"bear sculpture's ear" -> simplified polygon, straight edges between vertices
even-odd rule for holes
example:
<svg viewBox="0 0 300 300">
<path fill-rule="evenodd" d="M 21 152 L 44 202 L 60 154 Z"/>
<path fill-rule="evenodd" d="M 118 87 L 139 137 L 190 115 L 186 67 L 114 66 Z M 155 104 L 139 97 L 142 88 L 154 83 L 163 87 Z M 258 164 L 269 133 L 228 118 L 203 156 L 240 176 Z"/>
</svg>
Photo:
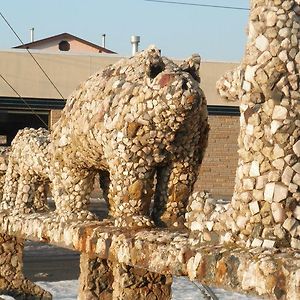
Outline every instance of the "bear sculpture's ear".
<svg viewBox="0 0 300 300">
<path fill-rule="evenodd" d="M 163 71 L 164 71 L 165 67 L 165 65 L 162 60 L 160 60 L 153 63 L 153 62 L 150 63 L 149 70 L 149 74 L 148 74 L 151 79 L 154 79 L 157 75 Z"/>
<path fill-rule="evenodd" d="M 165 70 L 165 65 L 161 56 L 161 53 L 159 49 L 152 45 L 144 52 L 144 54 L 146 57 L 146 72 L 147 76 L 153 79 L 160 73 Z"/>
<path fill-rule="evenodd" d="M 196 81 L 200 83 L 201 79 L 200 78 L 200 72 L 201 58 L 199 54 L 193 54 L 191 57 L 184 61 L 183 62 L 180 66 L 180 67 L 182 70 L 183 71 L 189 73 Z"/>
</svg>

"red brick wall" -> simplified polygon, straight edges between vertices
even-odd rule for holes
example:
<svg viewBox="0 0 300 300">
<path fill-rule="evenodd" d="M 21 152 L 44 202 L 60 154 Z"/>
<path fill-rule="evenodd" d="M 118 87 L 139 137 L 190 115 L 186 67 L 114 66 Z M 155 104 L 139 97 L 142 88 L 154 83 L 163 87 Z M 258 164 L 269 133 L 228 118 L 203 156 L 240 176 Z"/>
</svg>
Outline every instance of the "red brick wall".
<svg viewBox="0 0 300 300">
<path fill-rule="evenodd" d="M 238 157 L 237 152 L 238 148 L 237 144 L 237 140 L 239 132 L 239 116 L 220 116 L 210 115 L 209 118 L 210 129 L 209 138 L 209 142 L 201 168 L 195 186 L 195 190 L 205 190 L 210 192 L 214 198 L 229 198 L 232 196 Z"/>
<path fill-rule="evenodd" d="M 48 125 L 49 123 L 49 128 L 51 129 L 54 123 L 55 124 L 57 122 L 61 115 L 62 110 L 51 110 L 49 116 L 49 120 Z"/>
</svg>

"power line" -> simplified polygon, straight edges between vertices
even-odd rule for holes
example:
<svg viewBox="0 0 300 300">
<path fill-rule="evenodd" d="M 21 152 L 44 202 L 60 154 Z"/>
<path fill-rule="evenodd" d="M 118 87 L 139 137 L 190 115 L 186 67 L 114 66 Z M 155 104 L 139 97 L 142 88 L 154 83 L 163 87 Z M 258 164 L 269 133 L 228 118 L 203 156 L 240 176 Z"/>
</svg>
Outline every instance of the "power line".
<svg viewBox="0 0 300 300">
<path fill-rule="evenodd" d="M 26 50 L 35 62 L 46 77 L 58 93 L 61 97 L 63 99 L 65 99 L 54 83 L 50 78 L 36 59 L 27 47 L 26 46 Z M 3 19 L 8 26 L 12 31 L 17 38 L 24 47 L 25 45 L 19 36 L 13 28 L 8 21 L 0 11 L 0 14 Z"/>
<path fill-rule="evenodd" d="M 229 9 L 234 10 L 242 10 L 247 11 L 251 10 L 249 8 L 241 7 L 230 6 L 216 5 L 202 4 L 198 3 L 182 2 L 176 1 L 158 0 L 145 0 L 143 1 L 152 2 L 168 4 L 182 5 L 191 6 L 195 6 L 211 8 Z"/>
<path fill-rule="evenodd" d="M 48 124 L 46 124 L 42 118 L 36 113 L 26 101 L 16 90 L 4 77 L 1 73 L 0 76 L 7 85 L 15 92 L 27 107 L 46 127 L 47 128 L 48 128 Z"/>
</svg>

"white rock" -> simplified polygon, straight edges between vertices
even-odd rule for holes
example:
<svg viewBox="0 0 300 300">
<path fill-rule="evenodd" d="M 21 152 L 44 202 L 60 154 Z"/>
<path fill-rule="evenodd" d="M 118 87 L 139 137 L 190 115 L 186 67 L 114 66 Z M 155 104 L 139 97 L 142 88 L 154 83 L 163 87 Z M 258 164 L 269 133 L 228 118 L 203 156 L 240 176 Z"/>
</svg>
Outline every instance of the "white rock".
<svg viewBox="0 0 300 300">
<path fill-rule="evenodd" d="M 253 190 L 254 188 L 254 184 L 255 184 L 254 180 L 253 180 L 249 178 L 245 178 L 247 179 L 243 179 L 243 188 L 246 190 Z"/>
<path fill-rule="evenodd" d="M 244 216 L 238 216 L 236 222 L 237 225 L 240 229 L 244 229 L 248 220 L 248 218 Z"/>
<path fill-rule="evenodd" d="M 259 190 L 260 189 L 264 188 L 266 184 L 268 181 L 267 176 L 260 176 L 256 178 L 256 184 L 255 188 Z"/>
<path fill-rule="evenodd" d="M 199 212 L 203 210 L 203 203 L 201 203 L 198 201 L 193 201 L 190 206 L 191 210 L 194 211 L 199 211 Z"/>
<path fill-rule="evenodd" d="M 273 120 L 271 123 L 271 133 L 274 134 L 276 133 L 279 128 L 283 125 L 282 121 L 277 120 Z"/>
<path fill-rule="evenodd" d="M 284 172 L 282 174 L 282 181 L 285 185 L 289 186 L 289 185 L 291 182 L 294 172 L 292 168 L 288 166 L 284 169 Z"/>
<path fill-rule="evenodd" d="M 214 222 L 212 221 L 207 221 L 206 224 L 207 229 L 210 231 L 212 231 L 214 224 Z"/>
<path fill-rule="evenodd" d="M 190 230 L 193 231 L 202 231 L 203 229 L 203 225 L 195 221 L 191 223 L 191 225 Z"/>
<path fill-rule="evenodd" d="M 269 46 L 269 42 L 267 38 L 263 35 L 259 35 L 256 39 L 255 41 L 255 45 L 257 49 L 263 52 L 263 51 L 267 50 L 268 46 Z"/>
<path fill-rule="evenodd" d="M 272 116 L 273 121 L 274 120 L 282 120 L 286 119 L 287 115 L 288 112 L 286 108 L 280 105 L 275 105 Z"/>
<path fill-rule="evenodd" d="M 293 213 L 294 217 L 298 220 L 300 220 L 300 206 L 298 206 L 294 209 Z"/>
<path fill-rule="evenodd" d="M 286 38 L 290 35 L 291 31 L 290 28 L 286 27 L 282 28 L 279 30 L 279 36 L 284 37 L 282 38 Z"/>
<path fill-rule="evenodd" d="M 245 70 L 245 74 L 244 75 L 246 80 L 250 82 L 254 79 L 255 73 L 257 69 L 257 66 L 250 66 L 248 64 Z"/>
<path fill-rule="evenodd" d="M 275 185 L 273 201 L 278 202 L 279 202 L 287 198 L 288 192 L 288 187 L 285 185 L 281 183 L 275 183 Z"/>
<path fill-rule="evenodd" d="M 261 247 L 263 243 L 263 241 L 257 238 L 254 238 L 254 239 L 251 244 L 252 247 Z"/>
<path fill-rule="evenodd" d="M 275 187 L 275 183 L 273 182 L 269 183 L 267 183 L 265 187 L 264 194 L 264 198 L 266 201 L 271 203 L 273 200 L 274 193 Z"/>
<path fill-rule="evenodd" d="M 251 88 L 251 83 L 247 81 L 243 81 L 242 89 L 247 92 L 250 92 Z"/>
<path fill-rule="evenodd" d="M 300 185 L 300 174 L 296 173 L 294 177 L 293 178 L 293 183 L 298 185 L 299 187 Z"/>
<path fill-rule="evenodd" d="M 300 240 L 295 238 L 291 238 L 291 247 L 296 249 L 300 249 Z"/>
<path fill-rule="evenodd" d="M 298 189 L 298 185 L 296 184 L 290 183 L 288 188 L 291 193 L 296 193 Z"/>
<path fill-rule="evenodd" d="M 283 207 L 280 203 L 273 202 L 271 205 L 271 209 L 274 220 L 277 223 L 283 223 L 286 217 L 285 211 Z"/>
<path fill-rule="evenodd" d="M 273 159 L 275 159 L 279 158 L 284 157 L 284 153 L 285 154 L 283 149 L 277 144 L 275 144 L 273 151 Z"/>
<path fill-rule="evenodd" d="M 255 202 L 250 202 L 249 204 L 249 208 L 252 214 L 253 215 L 257 214 L 260 210 L 259 206 L 258 201 L 253 201 Z"/>
<path fill-rule="evenodd" d="M 266 18 L 266 24 L 268 27 L 272 27 L 276 24 L 277 20 L 277 16 L 275 12 L 273 11 L 269 11 L 268 13 L 267 11 Z"/>
<path fill-rule="evenodd" d="M 265 248 L 274 248 L 276 241 L 272 240 L 266 239 L 263 241 L 262 247 Z"/>
<path fill-rule="evenodd" d="M 251 164 L 249 175 L 252 177 L 255 177 L 260 176 L 259 163 L 258 161 L 253 161 Z"/>
<path fill-rule="evenodd" d="M 291 230 L 295 224 L 296 223 L 296 219 L 294 218 L 287 218 L 284 222 L 282 226 L 282 227 L 288 231 L 292 231 Z"/>
<path fill-rule="evenodd" d="M 293 150 L 295 154 L 299 157 L 300 155 L 300 140 L 298 140 L 293 146 Z"/>
<path fill-rule="evenodd" d="M 254 126 L 251 124 L 247 124 L 246 129 L 246 134 L 250 136 L 253 135 L 254 131 Z"/>
<path fill-rule="evenodd" d="M 292 169 L 296 172 L 300 174 L 300 163 L 296 163 L 296 164 L 292 166 Z"/>
<path fill-rule="evenodd" d="M 280 158 L 281 159 L 277 159 L 272 162 L 272 164 L 276 169 L 281 171 L 282 170 L 283 170 L 285 162 L 284 159 Z"/>
<path fill-rule="evenodd" d="M 288 60 L 288 55 L 286 50 L 281 51 L 278 55 L 279 59 L 284 62 L 287 62 Z"/>
</svg>

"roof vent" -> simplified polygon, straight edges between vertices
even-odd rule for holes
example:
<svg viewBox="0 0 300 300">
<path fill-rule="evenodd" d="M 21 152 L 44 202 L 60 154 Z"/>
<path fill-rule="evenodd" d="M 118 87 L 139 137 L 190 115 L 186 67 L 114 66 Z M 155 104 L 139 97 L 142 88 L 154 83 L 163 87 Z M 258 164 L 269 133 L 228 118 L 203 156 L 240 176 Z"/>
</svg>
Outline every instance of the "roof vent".
<svg viewBox="0 0 300 300">
<path fill-rule="evenodd" d="M 33 27 L 31 28 L 30 29 L 30 42 L 34 42 L 34 27 Z"/>
<path fill-rule="evenodd" d="M 140 36 L 131 35 L 133 36 L 131 36 L 132 52 L 132 56 L 133 56 L 138 52 L 138 48 L 140 41 Z"/>
</svg>

